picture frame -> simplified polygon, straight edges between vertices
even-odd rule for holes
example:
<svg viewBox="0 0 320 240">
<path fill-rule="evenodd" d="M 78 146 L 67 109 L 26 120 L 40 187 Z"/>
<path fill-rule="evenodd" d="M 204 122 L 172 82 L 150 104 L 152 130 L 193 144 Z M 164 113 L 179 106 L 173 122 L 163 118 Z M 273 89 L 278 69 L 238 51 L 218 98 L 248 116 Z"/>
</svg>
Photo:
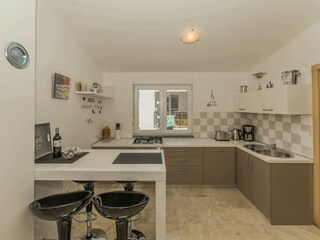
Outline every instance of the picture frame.
<svg viewBox="0 0 320 240">
<path fill-rule="evenodd" d="M 54 73 L 53 80 L 53 98 L 58 99 L 62 99 L 66 100 L 69 98 L 70 82 L 70 78 L 60 74 L 56 73 Z"/>
</svg>

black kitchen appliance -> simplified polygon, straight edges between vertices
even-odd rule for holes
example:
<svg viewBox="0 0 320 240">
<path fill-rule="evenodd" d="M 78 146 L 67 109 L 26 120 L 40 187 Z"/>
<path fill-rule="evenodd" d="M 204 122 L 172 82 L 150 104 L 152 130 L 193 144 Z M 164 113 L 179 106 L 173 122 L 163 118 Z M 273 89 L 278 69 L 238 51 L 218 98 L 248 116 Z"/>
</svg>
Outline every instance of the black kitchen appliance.
<svg viewBox="0 0 320 240">
<path fill-rule="evenodd" d="M 162 144 L 163 140 L 162 142 L 162 137 L 158 136 L 139 136 L 135 138 L 133 143 L 136 144 Z"/>
<path fill-rule="evenodd" d="M 243 125 L 243 140 L 248 141 L 252 141 L 256 140 L 254 138 L 254 131 L 255 127 L 252 125 Z"/>
</svg>

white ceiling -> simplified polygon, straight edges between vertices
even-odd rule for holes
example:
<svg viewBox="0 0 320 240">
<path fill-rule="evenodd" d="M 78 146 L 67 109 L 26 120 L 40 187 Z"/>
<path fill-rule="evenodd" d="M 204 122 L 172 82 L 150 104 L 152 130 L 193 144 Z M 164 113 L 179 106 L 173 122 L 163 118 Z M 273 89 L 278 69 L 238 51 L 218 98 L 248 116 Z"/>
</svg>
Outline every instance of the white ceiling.
<svg viewBox="0 0 320 240">
<path fill-rule="evenodd" d="M 85 47 L 94 60 L 107 72 L 167 72 L 220 71 L 246 71 L 270 55 L 305 29 L 320 18 L 320 0 L 171 0 L 54 0 L 50 1 L 42 0 L 49 4 L 81 45 Z M 202 33 L 200 41 L 193 45 L 187 45 L 180 42 L 179 33 L 187 28 L 198 28 Z"/>
</svg>

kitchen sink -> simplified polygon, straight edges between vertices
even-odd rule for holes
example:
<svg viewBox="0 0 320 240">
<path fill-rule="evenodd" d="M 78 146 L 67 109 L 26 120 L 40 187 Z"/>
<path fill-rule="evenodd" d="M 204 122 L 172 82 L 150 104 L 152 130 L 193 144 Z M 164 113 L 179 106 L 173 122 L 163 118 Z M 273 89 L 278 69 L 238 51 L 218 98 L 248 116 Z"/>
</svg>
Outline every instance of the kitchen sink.
<svg viewBox="0 0 320 240">
<path fill-rule="evenodd" d="M 278 149 L 275 147 L 267 145 L 253 144 L 245 144 L 244 147 L 251 150 L 255 152 L 263 155 L 268 156 L 279 158 L 293 158 L 294 156 L 294 155 L 286 151 Z"/>
</svg>

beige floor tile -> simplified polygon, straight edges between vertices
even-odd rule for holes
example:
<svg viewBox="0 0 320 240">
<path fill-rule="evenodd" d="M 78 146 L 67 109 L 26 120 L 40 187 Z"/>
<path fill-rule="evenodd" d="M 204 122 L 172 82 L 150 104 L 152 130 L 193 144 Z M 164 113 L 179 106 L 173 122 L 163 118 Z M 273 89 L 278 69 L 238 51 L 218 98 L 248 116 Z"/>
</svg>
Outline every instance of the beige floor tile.
<svg viewBox="0 0 320 240">
<path fill-rule="evenodd" d="M 225 207 L 244 208 L 252 208 L 252 204 L 238 191 L 234 188 L 216 188 L 211 191 L 208 195 L 210 199 L 215 206 Z"/>
<path fill-rule="evenodd" d="M 254 209 L 244 208 L 224 207 L 218 206 L 214 206 L 214 211 L 219 223 L 224 224 L 269 224 L 268 219 L 265 218 L 261 213 Z"/>
<path fill-rule="evenodd" d="M 182 240 L 181 236 L 180 235 L 180 226 L 176 224 L 167 224 L 167 230 L 166 228 L 167 232 L 167 235 L 166 233 L 167 239 L 165 240 Z"/>
<path fill-rule="evenodd" d="M 207 195 L 204 188 L 200 185 L 200 186 L 193 185 L 191 186 L 185 185 L 176 185 L 175 189 L 174 190 L 174 196 L 177 197 L 207 197 Z"/>
<path fill-rule="evenodd" d="M 167 207 L 167 240 L 255 240 L 320 240 L 320 230 L 314 226 L 271 226 L 269 220 L 241 193 L 235 188 L 220 188 L 208 186 L 168 185 L 167 190 L 166 203 Z M 148 240 L 155 240 L 155 193 L 154 184 L 150 183 L 137 183 L 135 190 L 143 192 L 150 196 L 150 200 L 147 206 L 143 211 L 142 219 L 134 223 L 134 228 L 138 229 L 146 234 Z M 115 225 L 114 221 L 106 219 L 97 214 L 97 219 L 93 224 L 94 227 L 102 229 L 108 233 L 108 240 L 114 240 L 116 237 Z M 118 191 L 123 189 L 121 184 L 105 182 L 96 184 L 96 193 L 100 193 L 117 190 Z M 84 224 L 73 222 L 72 235 L 77 236 L 84 234 L 86 229 Z"/>
<path fill-rule="evenodd" d="M 167 204 L 166 215 L 166 222 L 169 224 L 177 224 L 179 219 L 178 214 L 178 208 L 169 206 L 169 208 Z"/>
<path fill-rule="evenodd" d="M 239 224 L 236 224 L 232 225 L 224 225 L 223 228 L 231 233 L 231 234 L 235 237 L 231 239 L 248 240 L 282 240 L 275 230 L 269 225 L 259 225 Z"/>
<path fill-rule="evenodd" d="M 282 240 L 280 238 L 272 227 L 263 225 L 257 225 L 249 226 L 251 225 L 231 224 L 216 225 L 208 224 L 186 224 L 181 227 L 181 236 L 183 240 L 195 239 L 200 240 L 204 239 L 209 240 L 270 240 Z"/>
<path fill-rule="evenodd" d="M 187 208 L 193 207 L 200 208 L 211 208 L 214 206 L 208 197 L 175 197 L 176 205 L 179 206 L 177 207 L 182 209 Z M 167 201 L 168 203 L 168 200 Z"/>
<path fill-rule="evenodd" d="M 272 227 L 276 230 L 283 240 L 319 240 L 320 238 L 320 229 L 319 229 L 314 226 L 274 226 Z"/>
</svg>

